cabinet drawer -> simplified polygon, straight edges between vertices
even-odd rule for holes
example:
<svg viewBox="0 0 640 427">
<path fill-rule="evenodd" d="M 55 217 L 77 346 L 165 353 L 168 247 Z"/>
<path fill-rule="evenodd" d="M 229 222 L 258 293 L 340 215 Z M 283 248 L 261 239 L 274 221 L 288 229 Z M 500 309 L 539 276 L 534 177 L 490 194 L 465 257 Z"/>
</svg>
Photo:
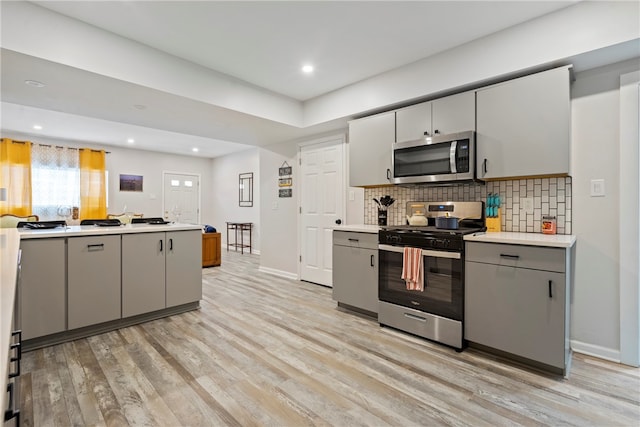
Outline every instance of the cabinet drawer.
<svg viewBox="0 0 640 427">
<path fill-rule="evenodd" d="M 566 264 L 565 257 L 566 256 L 565 249 L 559 248 L 539 247 L 519 245 L 487 243 L 481 242 L 467 242 L 465 259 L 467 261 L 508 266 L 565 273 Z"/>
<path fill-rule="evenodd" d="M 378 247 L 378 233 L 367 233 L 343 231 L 334 230 L 333 235 L 333 244 L 336 245 L 360 248 L 377 249 Z"/>
</svg>

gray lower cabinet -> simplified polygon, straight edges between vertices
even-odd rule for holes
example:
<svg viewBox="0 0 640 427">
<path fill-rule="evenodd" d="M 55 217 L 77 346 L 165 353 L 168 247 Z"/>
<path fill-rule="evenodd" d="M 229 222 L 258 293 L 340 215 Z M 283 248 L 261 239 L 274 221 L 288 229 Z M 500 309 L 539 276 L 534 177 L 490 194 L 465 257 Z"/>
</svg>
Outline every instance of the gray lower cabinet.
<svg viewBox="0 0 640 427">
<path fill-rule="evenodd" d="M 516 79 L 478 90 L 476 98 L 476 129 L 478 178 L 483 179 L 544 175 L 569 175 L 570 127 L 570 79 L 568 67 L 562 67 Z"/>
<path fill-rule="evenodd" d="M 365 233 L 333 230 L 333 299 L 339 303 L 378 314 L 378 233 Z"/>
<path fill-rule="evenodd" d="M 121 235 L 104 235 L 100 236 L 74 237 L 68 239 L 68 330 L 97 324 L 121 318 Z"/>
<path fill-rule="evenodd" d="M 26 340 L 60 332 L 66 330 L 66 247 L 64 238 L 52 238 L 50 239 L 26 239 L 21 241 L 20 246 L 22 252 L 21 259 L 21 278 L 18 299 L 20 303 L 19 307 L 22 335 L 22 339 Z"/>
<path fill-rule="evenodd" d="M 569 277 L 569 249 L 473 242 L 466 242 L 465 282 L 465 340 L 512 354 L 553 368 L 566 375 L 570 356 L 569 343 L 569 299 L 570 294 Z"/>
<path fill-rule="evenodd" d="M 166 307 L 165 287 L 165 232 L 155 232 L 151 233 L 122 234 L 122 317 L 129 317 L 162 309 Z"/>
<path fill-rule="evenodd" d="M 165 268 L 166 282 L 166 306 L 170 307 L 198 301 L 202 298 L 202 234 L 200 230 L 191 230 L 187 231 L 166 232 L 166 264 Z"/>
<path fill-rule="evenodd" d="M 201 254 L 202 234 L 200 230 L 125 234 L 122 237 L 122 316 L 128 317 L 198 301 L 202 298 Z"/>
</svg>

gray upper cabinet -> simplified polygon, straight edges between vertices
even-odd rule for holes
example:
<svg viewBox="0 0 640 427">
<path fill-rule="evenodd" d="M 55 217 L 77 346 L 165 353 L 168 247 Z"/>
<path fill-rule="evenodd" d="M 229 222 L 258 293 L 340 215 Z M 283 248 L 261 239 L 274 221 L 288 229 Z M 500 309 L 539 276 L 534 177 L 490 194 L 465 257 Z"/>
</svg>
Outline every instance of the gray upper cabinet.
<svg viewBox="0 0 640 427">
<path fill-rule="evenodd" d="M 349 181 L 351 186 L 369 186 L 389 184 L 389 179 L 391 171 L 391 152 L 395 137 L 395 112 L 387 112 L 349 122 Z"/>
<path fill-rule="evenodd" d="M 414 105 L 396 110 L 396 142 L 414 141 L 423 137 L 427 131 L 429 135 L 440 134 L 447 134 L 466 131 L 475 130 L 475 92 L 470 91 Z"/>
<path fill-rule="evenodd" d="M 187 231 L 166 232 L 166 264 L 165 268 L 166 282 L 166 306 L 170 307 L 198 301 L 202 298 L 202 234 L 200 230 L 191 230 Z"/>
<path fill-rule="evenodd" d="M 54 238 L 50 239 L 34 239 L 22 240 L 20 246 L 22 251 L 21 262 L 22 266 L 19 291 L 22 338 L 26 340 L 64 331 L 66 327 L 66 252 L 65 238 Z"/>
<path fill-rule="evenodd" d="M 122 236 L 122 305 L 123 317 L 127 317 L 163 309 L 166 305 L 165 296 L 165 232 L 155 232 L 153 233 L 144 233 L 126 234 Z"/>
<path fill-rule="evenodd" d="M 432 102 L 424 102 L 422 103 L 396 110 L 396 138 L 395 142 L 413 141 L 424 137 L 425 132 L 432 132 Z"/>
<path fill-rule="evenodd" d="M 68 239 L 68 328 L 73 329 L 105 322 L 121 318 L 121 240 L 120 235 L 105 235 L 103 236 L 73 237 Z"/>
<path fill-rule="evenodd" d="M 475 119 L 475 92 L 470 91 L 438 99 L 432 101 L 432 134 L 448 134 L 475 130 L 476 126 Z"/>
<path fill-rule="evenodd" d="M 476 130 L 478 175 L 480 179 L 502 178 L 526 176 L 563 175 L 569 174 L 570 121 L 570 79 L 568 67 L 562 67 L 512 80 L 477 91 L 477 125 Z"/>
</svg>

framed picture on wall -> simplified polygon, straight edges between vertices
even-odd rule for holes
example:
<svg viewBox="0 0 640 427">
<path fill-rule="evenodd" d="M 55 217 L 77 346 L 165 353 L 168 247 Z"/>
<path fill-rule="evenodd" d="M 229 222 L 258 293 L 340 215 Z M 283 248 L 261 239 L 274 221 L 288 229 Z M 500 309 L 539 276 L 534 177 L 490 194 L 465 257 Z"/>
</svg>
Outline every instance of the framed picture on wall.
<svg viewBox="0 0 640 427">
<path fill-rule="evenodd" d="M 124 191 L 141 192 L 143 191 L 143 176 L 137 175 L 119 174 L 120 191 Z"/>
</svg>

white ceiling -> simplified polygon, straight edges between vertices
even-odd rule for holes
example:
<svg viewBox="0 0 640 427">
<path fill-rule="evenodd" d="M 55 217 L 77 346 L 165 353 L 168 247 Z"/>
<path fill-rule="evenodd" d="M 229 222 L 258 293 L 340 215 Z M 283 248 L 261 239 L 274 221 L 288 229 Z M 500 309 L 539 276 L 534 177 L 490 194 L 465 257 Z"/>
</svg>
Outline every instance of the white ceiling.
<svg viewBox="0 0 640 427">
<path fill-rule="evenodd" d="M 103 1 L 38 1 L 32 3 L 237 79 L 250 86 L 257 87 L 292 99 L 299 103 L 413 62 L 570 5 L 575 1 L 376 1 L 372 2 L 308 1 Z M 45 126 L 41 134 L 57 138 L 126 146 L 125 137 L 135 136 L 137 148 L 193 155 L 191 148 L 197 146 L 201 156 L 213 157 L 249 147 L 296 139 L 345 127 L 347 118 L 306 128 L 300 128 L 93 73 L 42 59 L 2 49 L 2 130 L 34 134 L 32 127 L 36 122 Z M 317 68 L 312 75 L 303 75 L 299 68 L 308 61 Z M 45 88 L 37 89 L 23 83 L 28 78 L 47 83 Z M 145 110 L 134 109 L 132 105 L 145 105 Z"/>
</svg>

